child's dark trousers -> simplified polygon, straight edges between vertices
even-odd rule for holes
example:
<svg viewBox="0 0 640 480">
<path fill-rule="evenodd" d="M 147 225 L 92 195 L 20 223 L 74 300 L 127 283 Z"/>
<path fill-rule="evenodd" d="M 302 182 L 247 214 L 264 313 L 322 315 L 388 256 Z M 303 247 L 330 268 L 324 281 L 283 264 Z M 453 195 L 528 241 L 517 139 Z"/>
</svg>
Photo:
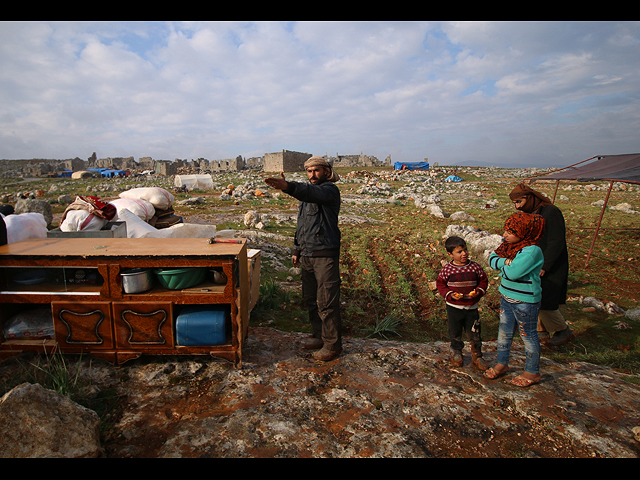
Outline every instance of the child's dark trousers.
<svg viewBox="0 0 640 480">
<path fill-rule="evenodd" d="M 462 337 L 463 331 L 466 331 L 468 337 L 471 344 L 471 350 L 475 357 L 482 357 L 481 349 L 482 345 L 481 336 L 481 326 L 478 309 L 461 309 L 446 305 L 450 339 L 452 350 L 462 351 L 464 344 Z"/>
</svg>

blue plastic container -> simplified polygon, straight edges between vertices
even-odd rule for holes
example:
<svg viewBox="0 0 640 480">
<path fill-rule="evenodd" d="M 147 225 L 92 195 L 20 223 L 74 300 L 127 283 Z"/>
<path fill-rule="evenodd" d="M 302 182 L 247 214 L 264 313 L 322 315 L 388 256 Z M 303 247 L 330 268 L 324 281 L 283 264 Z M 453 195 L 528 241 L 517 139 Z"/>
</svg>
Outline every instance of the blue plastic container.
<svg viewBox="0 0 640 480">
<path fill-rule="evenodd" d="M 176 320 L 176 338 L 178 346 L 212 346 L 221 345 L 226 343 L 226 325 L 227 321 L 230 317 L 230 308 L 227 306 L 203 305 L 196 306 L 187 306 L 183 307 Z"/>
</svg>

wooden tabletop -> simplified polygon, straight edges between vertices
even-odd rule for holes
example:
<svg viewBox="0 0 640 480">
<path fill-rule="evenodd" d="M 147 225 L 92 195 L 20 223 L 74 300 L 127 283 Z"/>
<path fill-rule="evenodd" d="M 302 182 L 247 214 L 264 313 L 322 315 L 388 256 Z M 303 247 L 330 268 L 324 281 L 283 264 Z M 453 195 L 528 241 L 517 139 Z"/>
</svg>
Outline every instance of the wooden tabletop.
<svg viewBox="0 0 640 480">
<path fill-rule="evenodd" d="M 246 244 L 246 239 L 239 239 L 243 243 L 208 243 L 208 238 L 33 238 L 14 243 L 0 246 L 0 260 L 3 255 L 20 256 L 117 256 L 121 257 L 142 256 L 173 256 L 229 255 L 234 256 L 239 254 Z"/>
</svg>

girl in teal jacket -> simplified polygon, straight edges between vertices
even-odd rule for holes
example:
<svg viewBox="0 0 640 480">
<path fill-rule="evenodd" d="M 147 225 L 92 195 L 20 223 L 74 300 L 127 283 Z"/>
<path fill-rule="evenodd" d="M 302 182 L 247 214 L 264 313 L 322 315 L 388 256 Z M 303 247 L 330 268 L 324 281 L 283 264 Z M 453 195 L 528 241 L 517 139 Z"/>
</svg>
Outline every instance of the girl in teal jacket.
<svg viewBox="0 0 640 480">
<path fill-rule="evenodd" d="M 488 369 L 485 373 L 486 378 L 495 379 L 505 374 L 508 370 L 510 351 L 513 338 L 518 330 L 525 346 L 526 359 L 524 372 L 513 379 L 512 384 L 522 387 L 527 387 L 540 381 L 539 365 L 540 357 L 540 345 L 537 333 L 537 325 L 541 296 L 540 270 L 544 261 L 543 253 L 538 244 L 544 230 L 544 220 L 542 216 L 518 211 L 509 217 L 506 222 L 503 242 L 489 258 L 489 265 L 494 269 L 500 271 L 501 283 L 499 290 L 502 295 L 500 314 L 500 323 L 497 347 L 498 353 L 496 366 Z"/>
</svg>

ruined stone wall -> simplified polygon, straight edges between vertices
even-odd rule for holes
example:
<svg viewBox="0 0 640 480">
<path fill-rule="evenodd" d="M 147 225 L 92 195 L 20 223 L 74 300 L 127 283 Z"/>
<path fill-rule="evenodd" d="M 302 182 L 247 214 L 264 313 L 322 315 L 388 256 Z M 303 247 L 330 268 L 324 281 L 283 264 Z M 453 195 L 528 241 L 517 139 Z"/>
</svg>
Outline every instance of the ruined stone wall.
<svg viewBox="0 0 640 480">
<path fill-rule="evenodd" d="M 128 169 L 135 168 L 136 164 L 134 158 L 134 157 L 109 157 L 102 159 L 97 159 L 91 167 L 92 168 L 99 168 L 120 169 L 124 170 Z"/>
<path fill-rule="evenodd" d="M 264 160 L 264 172 L 272 172 L 283 171 L 283 152 L 276 152 L 272 153 L 265 153 Z"/>
<path fill-rule="evenodd" d="M 257 168 L 263 166 L 264 162 L 262 157 L 250 157 L 245 160 L 245 164 L 246 168 Z"/>
<path fill-rule="evenodd" d="M 140 157 L 139 159 L 138 166 L 141 170 L 145 170 L 154 169 L 154 160 L 150 157 Z"/>
<path fill-rule="evenodd" d="M 83 160 L 77 157 L 69 160 L 65 160 L 64 165 L 65 168 L 72 171 L 78 171 L 85 170 L 86 168 L 86 161 Z"/>
<path fill-rule="evenodd" d="M 155 162 L 155 170 L 157 174 L 166 175 L 174 175 L 177 173 L 178 165 L 174 162 L 160 160 Z"/>
<path fill-rule="evenodd" d="M 264 172 L 279 172 L 281 171 L 288 172 L 300 171 L 303 170 L 305 161 L 313 155 L 313 154 L 283 150 L 280 152 L 270 153 L 266 153 L 264 157 Z"/>
<path fill-rule="evenodd" d="M 358 167 L 381 166 L 385 164 L 378 160 L 376 156 L 365 155 L 362 153 L 358 155 L 340 155 L 336 154 L 336 157 L 330 157 L 329 162 L 333 164 L 335 168 L 336 167 Z"/>
<path fill-rule="evenodd" d="M 37 159 L 25 160 L 18 166 L 17 161 L 11 160 L 6 166 L 0 165 L 0 173 L 9 170 L 22 172 L 32 176 L 44 176 L 66 169 L 74 171 L 84 170 L 88 168 L 104 168 L 136 171 L 153 170 L 162 175 L 173 175 L 186 172 L 195 173 L 205 172 L 220 173 L 239 171 L 251 168 L 261 168 L 266 172 L 288 172 L 303 171 L 304 163 L 313 154 L 286 150 L 284 148 L 281 152 L 265 153 L 264 157 L 252 157 L 245 160 L 240 154 L 236 158 L 216 160 L 208 160 L 202 157 L 196 160 L 182 159 L 177 158 L 172 161 L 168 160 L 155 160 L 151 157 L 142 157 L 136 162 L 133 157 L 110 157 L 98 159 L 95 153 L 85 161 L 78 158 L 66 160 L 53 160 Z M 380 166 L 385 164 L 373 156 L 361 154 L 357 155 L 348 155 L 324 156 L 331 164 L 337 167 L 357 167 Z M 390 166 L 390 156 L 385 163 Z"/>
<path fill-rule="evenodd" d="M 245 169 L 245 163 L 243 158 L 240 155 L 235 158 L 231 159 L 214 160 L 208 161 L 208 165 L 205 169 L 202 162 L 200 166 L 201 170 L 207 170 L 213 173 L 222 173 L 232 171 L 237 171 Z"/>
</svg>

